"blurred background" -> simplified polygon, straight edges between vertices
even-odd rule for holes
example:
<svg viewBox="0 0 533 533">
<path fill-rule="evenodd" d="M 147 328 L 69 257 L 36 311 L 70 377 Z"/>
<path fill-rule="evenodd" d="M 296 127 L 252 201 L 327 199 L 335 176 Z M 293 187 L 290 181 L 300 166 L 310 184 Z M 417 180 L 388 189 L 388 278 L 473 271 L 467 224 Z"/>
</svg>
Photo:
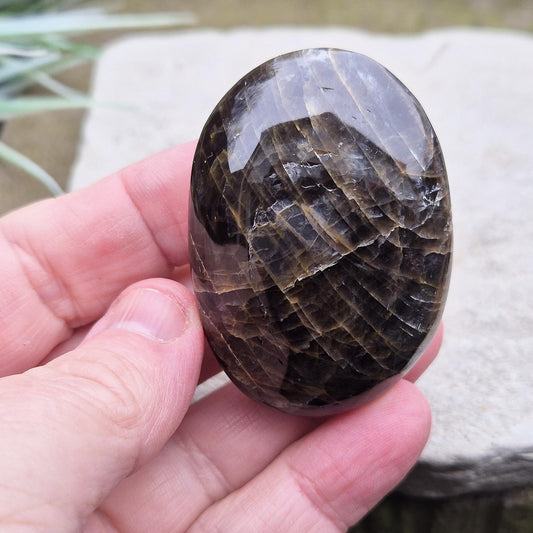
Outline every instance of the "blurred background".
<svg viewBox="0 0 533 533">
<path fill-rule="evenodd" d="M 200 26 L 229 27 L 239 25 L 276 25 L 280 24 L 301 25 L 344 25 L 382 32 L 417 32 L 428 28 L 461 25 L 511 27 L 526 30 L 533 30 L 533 3 L 529 0 L 426 0 L 422 2 L 418 0 L 294 0 L 290 2 L 279 0 L 264 1 L 260 0 L 157 0 L 150 2 L 139 0 L 124 0 L 121 4 L 125 10 L 142 12 L 160 10 L 186 10 L 196 13 Z"/>
<path fill-rule="evenodd" d="M 86 2 L 77 0 L 0 0 L 0 144 L 6 157 L 0 158 L 0 214 L 52 194 L 46 184 L 46 176 L 50 176 L 64 189 L 76 155 L 82 122 L 89 102 L 83 100 L 89 91 L 93 61 L 98 57 L 98 49 L 106 43 L 132 32 L 179 31 L 201 28 L 218 28 L 280 26 L 341 26 L 373 32 L 392 33 L 416 33 L 438 28 L 463 26 L 518 30 L 527 33 L 533 32 L 533 0 L 292 0 L 197 0 L 123 0 L 119 2 Z M 531 533 L 533 529 L 533 490 L 527 489 L 509 493 L 476 494 L 442 500 L 425 500 L 393 493 L 355 529 L 352 533 Z M 80 31 L 46 35 L 46 27 L 55 23 L 51 17 L 68 9 L 82 10 L 69 22 Z M 73 98 L 79 109 L 43 110 L 48 106 L 41 97 Z M 34 26 L 13 37 L 12 27 L 23 19 Z M 26 67 L 47 58 L 50 62 L 40 73 Z M 186 16 L 150 18 L 153 14 L 163 12 L 190 13 Z M 106 19 L 107 13 L 117 17 L 134 12 L 138 19 Z M 62 53 L 68 53 L 71 61 L 56 58 Z M 95 14 L 102 17 L 93 24 L 88 23 Z"/>
<path fill-rule="evenodd" d="M 281 0 L 154 0 L 149 2 L 141 0 L 124 0 L 117 2 L 86 2 L 78 0 L 1 0 L 0 5 L 0 24 L 10 25 L 6 16 L 48 16 L 56 10 L 101 8 L 107 13 L 119 14 L 136 13 L 145 17 L 152 12 L 188 12 L 195 18 L 194 27 L 228 28 L 240 26 L 295 25 L 340 25 L 374 32 L 403 33 L 421 32 L 433 28 L 459 26 L 510 28 L 529 32 L 533 31 L 533 2 L 529 0 L 383 0 L 295 0 L 288 2 Z M 75 156 L 81 121 L 84 115 L 84 109 L 73 109 L 26 114 L 19 110 L 15 113 L 2 113 L 0 107 L 0 119 L 5 119 L 1 139 L 6 145 L 36 164 L 64 187 Z M 49 191 L 27 173 L 4 161 L 0 159 L 0 213 L 49 195 Z M 91 61 L 86 61 L 66 70 L 60 69 L 53 73 L 54 80 L 75 91 L 85 93 L 89 88 L 91 72 Z M 157 31 L 154 27 L 142 30 L 129 27 L 128 29 L 75 33 L 72 42 L 99 46 L 127 32 L 138 31 Z M 23 92 L 24 96 L 37 96 L 50 93 L 30 84 Z M 10 58 L 0 53 L 0 58 L 4 64 Z M 0 70 L 0 91 L 5 81 Z M 0 30 L 0 45 L 3 34 Z M 167 27 L 158 31 L 169 31 Z M 89 51 L 88 56 L 96 56 Z M 0 93 L 0 101 L 5 94 Z"/>
</svg>

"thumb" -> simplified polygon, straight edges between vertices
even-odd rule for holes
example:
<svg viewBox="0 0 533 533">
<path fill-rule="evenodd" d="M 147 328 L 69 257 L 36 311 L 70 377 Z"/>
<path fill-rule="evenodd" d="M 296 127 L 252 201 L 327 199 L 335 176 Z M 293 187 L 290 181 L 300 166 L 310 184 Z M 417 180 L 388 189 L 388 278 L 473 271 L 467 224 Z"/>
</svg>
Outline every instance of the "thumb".
<svg viewBox="0 0 533 533">
<path fill-rule="evenodd" d="M 158 279 L 138 283 L 125 290 L 79 347 L 41 367 L 0 380 L 0 468 L 3 474 L 0 489 L 0 523 L 5 531 L 15 530 L 48 531 L 76 531 L 118 482 L 160 450 L 178 426 L 189 406 L 198 378 L 203 350 L 203 335 L 192 295 L 182 286 L 171 281 Z"/>
</svg>

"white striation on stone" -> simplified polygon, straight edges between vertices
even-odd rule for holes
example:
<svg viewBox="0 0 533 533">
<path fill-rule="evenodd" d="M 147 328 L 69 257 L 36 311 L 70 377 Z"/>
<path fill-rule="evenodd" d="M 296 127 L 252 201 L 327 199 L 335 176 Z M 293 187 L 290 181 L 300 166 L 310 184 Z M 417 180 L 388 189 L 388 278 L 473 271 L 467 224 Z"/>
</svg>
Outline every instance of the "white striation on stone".
<svg viewBox="0 0 533 533">
<path fill-rule="evenodd" d="M 432 405 L 434 421 L 430 440 L 417 466 L 401 487 L 405 492 L 422 496 L 447 496 L 471 491 L 496 490 L 533 483 L 533 36 L 505 31 L 453 29 L 412 36 L 384 36 L 337 28 L 272 28 L 221 32 L 210 30 L 128 38 L 110 46 L 98 62 L 93 91 L 95 99 L 133 107 L 136 111 L 104 107 L 95 108 L 87 115 L 78 159 L 71 180 L 75 189 L 152 153 L 199 136 L 203 124 L 223 93 L 251 68 L 276 55 L 301 48 L 323 46 L 350 49 L 367 54 L 385 65 L 412 90 L 424 107 L 437 132 L 445 154 L 451 186 L 455 229 L 455 251 L 452 281 L 445 317 L 445 342 L 439 357 L 418 383 Z"/>
</svg>

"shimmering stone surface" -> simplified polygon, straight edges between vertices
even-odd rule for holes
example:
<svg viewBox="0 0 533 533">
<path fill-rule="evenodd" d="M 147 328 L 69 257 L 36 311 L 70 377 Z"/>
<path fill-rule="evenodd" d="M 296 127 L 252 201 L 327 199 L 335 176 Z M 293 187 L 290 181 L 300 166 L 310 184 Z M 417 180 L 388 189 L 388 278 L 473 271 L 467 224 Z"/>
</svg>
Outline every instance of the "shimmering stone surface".
<svg viewBox="0 0 533 533">
<path fill-rule="evenodd" d="M 302 414 L 327 414 L 348 409 L 387 389 L 422 352 L 437 328 L 448 286 L 451 251 L 451 220 L 449 195 L 443 158 L 437 138 L 420 104 L 392 74 L 373 60 L 350 51 L 311 49 L 277 57 L 249 73 L 226 94 L 205 124 L 194 159 L 191 184 L 190 249 L 193 281 L 208 341 L 228 375 L 250 397 L 285 411 Z"/>
</svg>

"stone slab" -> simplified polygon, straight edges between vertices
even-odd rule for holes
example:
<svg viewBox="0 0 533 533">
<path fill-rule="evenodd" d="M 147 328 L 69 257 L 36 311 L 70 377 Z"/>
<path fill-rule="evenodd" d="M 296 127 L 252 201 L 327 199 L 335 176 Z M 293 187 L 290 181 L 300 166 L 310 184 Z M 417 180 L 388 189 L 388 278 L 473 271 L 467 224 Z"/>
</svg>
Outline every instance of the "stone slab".
<svg viewBox="0 0 533 533">
<path fill-rule="evenodd" d="M 486 490 L 497 490 L 533 484 L 533 304 L 533 225 L 530 221 L 533 195 L 533 36 L 514 32 L 467 29 L 451 29 L 410 36 L 377 35 L 341 28 L 273 28 L 264 30 L 240 29 L 224 32 L 208 30 L 126 38 L 109 46 L 99 61 L 93 85 L 93 97 L 104 102 L 119 102 L 130 109 L 99 106 L 88 114 L 70 186 L 77 188 L 156 151 L 197 137 L 209 113 L 228 88 L 250 69 L 277 54 L 305 47 L 324 46 L 350 49 L 367 54 L 384 64 L 404 82 L 421 101 L 441 140 L 449 173 L 455 224 L 455 254 L 451 288 L 445 315 L 445 342 L 439 358 L 418 382 L 432 405 L 434 421 L 430 440 L 417 466 L 401 487 L 408 494 L 439 497 Z"/>
</svg>

